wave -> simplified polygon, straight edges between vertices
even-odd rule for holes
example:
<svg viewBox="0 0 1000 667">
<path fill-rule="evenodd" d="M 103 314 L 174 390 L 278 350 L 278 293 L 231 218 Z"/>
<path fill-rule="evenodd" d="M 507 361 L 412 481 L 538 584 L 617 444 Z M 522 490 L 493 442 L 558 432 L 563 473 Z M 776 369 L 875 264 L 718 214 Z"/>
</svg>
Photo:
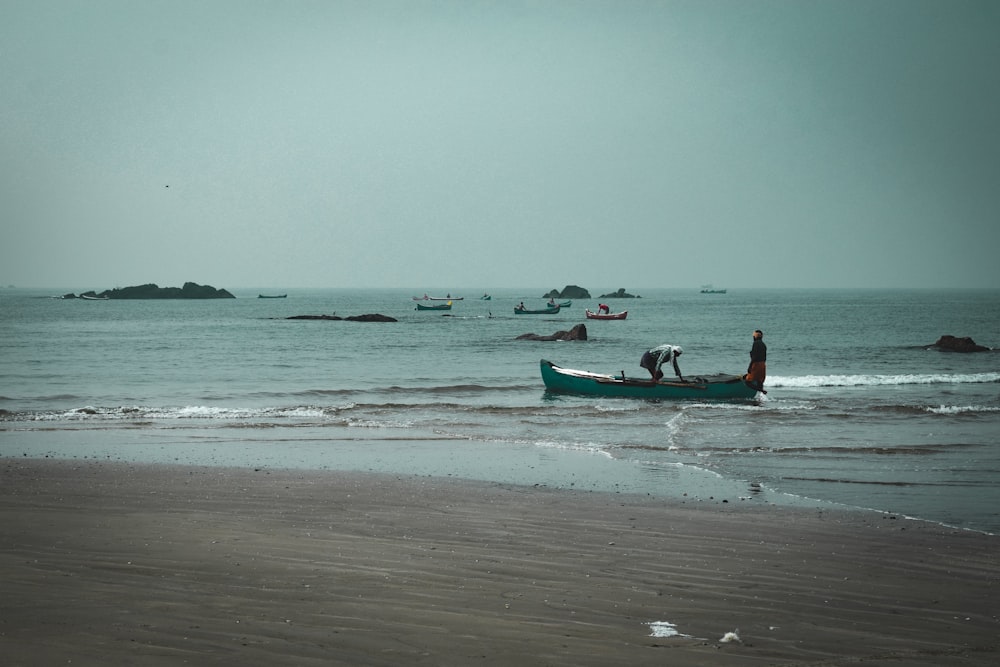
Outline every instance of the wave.
<svg viewBox="0 0 1000 667">
<path fill-rule="evenodd" d="M 703 453 L 718 453 L 730 455 L 740 454 L 755 455 L 759 454 L 800 456 L 831 455 L 836 457 L 851 456 L 871 456 L 875 457 L 892 456 L 916 456 L 939 455 L 958 451 L 978 449 L 980 445 L 972 443 L 933 443 L 931 444 L 903 444 L 888 446 L 867 445 L 849 446 L 828 445 L 774 446 L 708 446 L 700 447 L 695 451 Z"/>
<path fill-rule="evenodd" d="M 134 406 L 101 407 L 86 406 L 67 410 L 27 412 L 17 412 L 11 411 L 0 415 L 0 421 L 68 421 L 105 420 L 198 419 L 241 420 L 267 418 L 314 418 L 323 417 L 351 407 L 347 406 L 327 407 L 301 406 L 274 408 L 242 408 L 203 406 L 189 406 L 169 408 Z"/>
<path fill-rule="evenodd" d="M 327 405 L 302 404 L 289 406 L 237 407 L 198 405 L 167 407 L 133 405 L 119 406 L 97 406 L 89 405 L 68 409 L 29 411 L 13 411 L 0 409 L 0 422 L 37 422 L 130 421 L 207 420 L 237 422 L 310 420 L 314 422 L 348 422 L 358 424 L 372 420 L 394 424 L 411 421 L 405 416 L 419 410 L 426 418 L 445 414 L 452 422 L 463 414 L 472 416 L 474 423 L 479 423 L 477 416 L 493 419 L 539 418 L 584 419 L 619 412 L 602 405 L 514 406 L 435 401 L 427 403 L 345 401 L 339 404 Z"/>
<path fill-rule="evenodd" d="M 804 388 L 825 387 L 884 386 L 953 384 L 975 384 L 1000 383 L 1000 372 L 990 372 L 986 373 L 960 374 L 915 374 L 881 375 L 860 374 L 852 375 L 832 375 L 782 376 L 768 377 L 767 383 L 768 387 Z"/>
<path fill-rule="evenodd" d="M 935 415 L 954 416 L 977 415 L 981 414 L 1000 413 L 1000 406 L 980 405 L 949 405 L 941 404 L 936 406 L 932 405 L 887 404 L 885 405 L 869 405 L 861 406 L 861 410 L 879 415 L 886 415 L 917 416 L 930 414 Z M 846 416 L 852 413 L 845 413 Z"/>
<path fill-rule="evenodd" d="M 249 395 L 255 399 L 277 398 L 301 398 L 355 396 L 361 393 L 405 396 L 412 395 L 473 395 L 487 393 L 504 393 L 538 389 L 538 384 L 490 385 L 468 384 L 408 387 L 395 386 L 375 387 L 363 389 L 352 388 L 332 389 L 307 389 L 291 392 L 255 392 Z"/>
<path fill-rule="evenodd" d="M 952 406 L 942 405 L 937 407 L 927 407 L 923 410 L 932 414 L 951 415 L 961 415 L 973 413 L 975 414 L 982 413 L 1000 413 L 1000 406 L 980 406 L 976 405 L 970 406 Z"/>
<path fill-rule="evenodd" d="M 21 411 L 0 409 L 0 422 L 90 422 L 189 421 L 252 422 L 269 421 L 288 424 L 298 421 L 329 423 L 358 423 L 371 420 L 396 424 L 401 421 L 411 422 L 409 415 L 417 410 L 425 420 L 438 421 L 443 418 L 453 425 L 460 424 L 474 425 L 497 420 L 540 419 L 581 423 L 649 412 L 654 422 L 665 425 L 669 440 L 680 431 L 686 417 L 695 414 L 747 412 L 774 416 L 815 412 L 820 406 L 808 403 L 771 401 L 767 404 L 750 406 L 737 404 L 692 402 L 670 406 L 671 410 L 638 402 L 608 403 L 569 403 L 541 406 L 529 405 L 475 404 L 447 401 L 415 402 L 363 402 L 346 401 L 336 404 L 298 404 L 285 406 L 239 407 L 208 405 L 168 406 L 85 406 L 67 409 Z M 1000 414 L 1000 406 L 982 405 L 916 405 L 891 404 L 858 406 L 872 417 L 878 414 L 909 416 L 924 415 L 961 418 Z M 846 409 L 840 417 L 856 419 L 856 410 Z"/>
</svg>

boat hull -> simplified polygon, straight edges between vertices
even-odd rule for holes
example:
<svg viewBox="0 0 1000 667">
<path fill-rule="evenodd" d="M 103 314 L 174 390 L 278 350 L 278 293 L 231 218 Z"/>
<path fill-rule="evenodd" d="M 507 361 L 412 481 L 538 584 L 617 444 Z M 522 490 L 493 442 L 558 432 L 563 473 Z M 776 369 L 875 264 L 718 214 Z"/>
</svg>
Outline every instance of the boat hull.
<svg viewBox="0 0 1000 667">
<path fill-rule="evenodd" d="M 595 313 L 586 308 L 585 314 L 588 319 L 603 320 L 625 320 L 627 317 L 628 311 L 624 311 L 617 313 L 607 313 L 609 314 Z"/>
<path fill-rule="evenodd" d="M 513 312 L 517 315 L 544 314 L 555 314 L 559 312 L 562 306 L 557 305 L 557 306 L 541 310 L 534 310 L 522 309 L 515 307 Z"/>
<path fill-rule="evenodd" d="M 446 304 L 427 305 L 420 303 L 416 303 L 416 310 L 446 311 L 451 310 L 452 305 L 450 302 Z"/>
<path fill-rule="evenodd" d="M 697 378 L 689 382 L 653 382 L 649 380 L 602 374 L 562 368 L 544 359 L 540 363 L 542 379 L 548 391 L 590 396 L 680 400 L 707 400 L 752 399 L 758 392 L 746 384 L 739 375 L 718 375 Z"/>
</svg>

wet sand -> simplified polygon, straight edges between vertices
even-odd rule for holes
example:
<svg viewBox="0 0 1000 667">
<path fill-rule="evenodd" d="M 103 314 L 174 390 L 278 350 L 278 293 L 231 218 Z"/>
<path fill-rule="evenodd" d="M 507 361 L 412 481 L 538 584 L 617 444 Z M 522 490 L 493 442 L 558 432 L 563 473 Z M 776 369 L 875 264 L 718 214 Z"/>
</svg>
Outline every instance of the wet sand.
<svg viewBox="0 0 1000 667">
<path fill-rule="evenodd" d="M 263 470 L 0 458 L 0 654 L 5 665 L 517 665 L 993 665 L 1000 660 L 1000 538 L 876 513 L 790 508 L 764 504 L 670 499 L 389 474 Z"/>
</svg>

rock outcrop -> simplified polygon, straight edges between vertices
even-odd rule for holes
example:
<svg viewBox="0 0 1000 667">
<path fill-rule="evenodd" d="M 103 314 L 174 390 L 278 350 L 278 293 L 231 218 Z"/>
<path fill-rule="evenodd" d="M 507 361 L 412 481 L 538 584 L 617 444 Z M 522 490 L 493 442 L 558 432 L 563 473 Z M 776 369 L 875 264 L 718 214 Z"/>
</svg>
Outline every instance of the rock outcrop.
<svg viewBox="0 0 1000 667">
<path fill-rule="evenodd" d="M 990 348 L 976 344 L 971 337 L 964 337 L 960 338 L 950 335 L 943 335 L 932 345 L 927 347 L 934 347 L 940 349 L 964 353 L 990 351 Z"/>
<path fill-rule="evenodd" d="M 616 292 L 605 294 L 600 296 L 599 298 L 641 298 L 641 297 L 627 293 L 624 288 L 619 288 Z"/>
<path fill-rule="evenodd" d="M 567 285 L 561 292 L 554 289 L 544 295 L 543 298 L 570 299 L 590 299 L 591 297 L 589 291 L 584 288 L 574 285 Z"/>
<path fill-rule="evenodd" d="M 368 314 L 343 317 L 334 315 L 302 315 L 290 316 L 284 319 L 295 320 L 320 320 L 343 321 L 372 322 L 397 322 L 397 319 L 387 316 L 379 314 Z"/>
<path fill-rule="evenodd" d="M 103 299 L 196 299 L 233 298 L 236 297 L 225 289 L 217 289 L 208 285 L 201 285 L 191 282 L 186 282 L 182 288 L 172 287 L 159 287 L 155 284 L 149 284 L 106 290 L 100 293 L 89 291 L 81 293 L 80 298 Z M 74 294 L 67 294 L 62 298 L 75 298 Z"/>
<path fill-rule="evenodd" d="M 349 316 L 344 319 L 348 321 L 369 322 L 395 322 L 399 321 L 391 317 L 379 314 L 364 314 L 366 315 Z"/>
<path fill-rule="evenodd" d="M 530 333 L 520 335 L 514 340 L 551 341 L 560 341 L 587 340 L 587 332 L 586 327 L 583 323 L 575 325 L 570 331 L 558 331 L 551 335 L 546 336 Z"/>
</svg>

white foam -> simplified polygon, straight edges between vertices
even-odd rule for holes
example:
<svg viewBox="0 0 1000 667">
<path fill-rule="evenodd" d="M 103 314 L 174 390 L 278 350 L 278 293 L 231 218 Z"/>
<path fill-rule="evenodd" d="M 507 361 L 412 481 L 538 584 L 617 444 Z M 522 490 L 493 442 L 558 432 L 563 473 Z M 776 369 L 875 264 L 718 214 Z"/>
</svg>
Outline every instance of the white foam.
<svg viewBox="0 0 1000 667">
<path fill-rule="evenodd" d="M 881 375 L 860 374 L 854 375 L 812 375 L 792 377 L 776 376 L 767 378 L 767 386 L 772 387 L 833 387 L 864 386 L 950 384 L 975 384 L 1000 382 L 1000 373 L 993 372 L 989 373 L 959 374 L 915 374 Z"/>
<path fill-rule="evenodd" d="M 943 414 L 947 415 L 952 414 L 983 413 L 991 413 L 1000 412 L 1000 407 L 992 406 L 950 406 L 942 405 L 938 407 L 927 407 L 925 411 L 935 414 Z"/>
</svg>

